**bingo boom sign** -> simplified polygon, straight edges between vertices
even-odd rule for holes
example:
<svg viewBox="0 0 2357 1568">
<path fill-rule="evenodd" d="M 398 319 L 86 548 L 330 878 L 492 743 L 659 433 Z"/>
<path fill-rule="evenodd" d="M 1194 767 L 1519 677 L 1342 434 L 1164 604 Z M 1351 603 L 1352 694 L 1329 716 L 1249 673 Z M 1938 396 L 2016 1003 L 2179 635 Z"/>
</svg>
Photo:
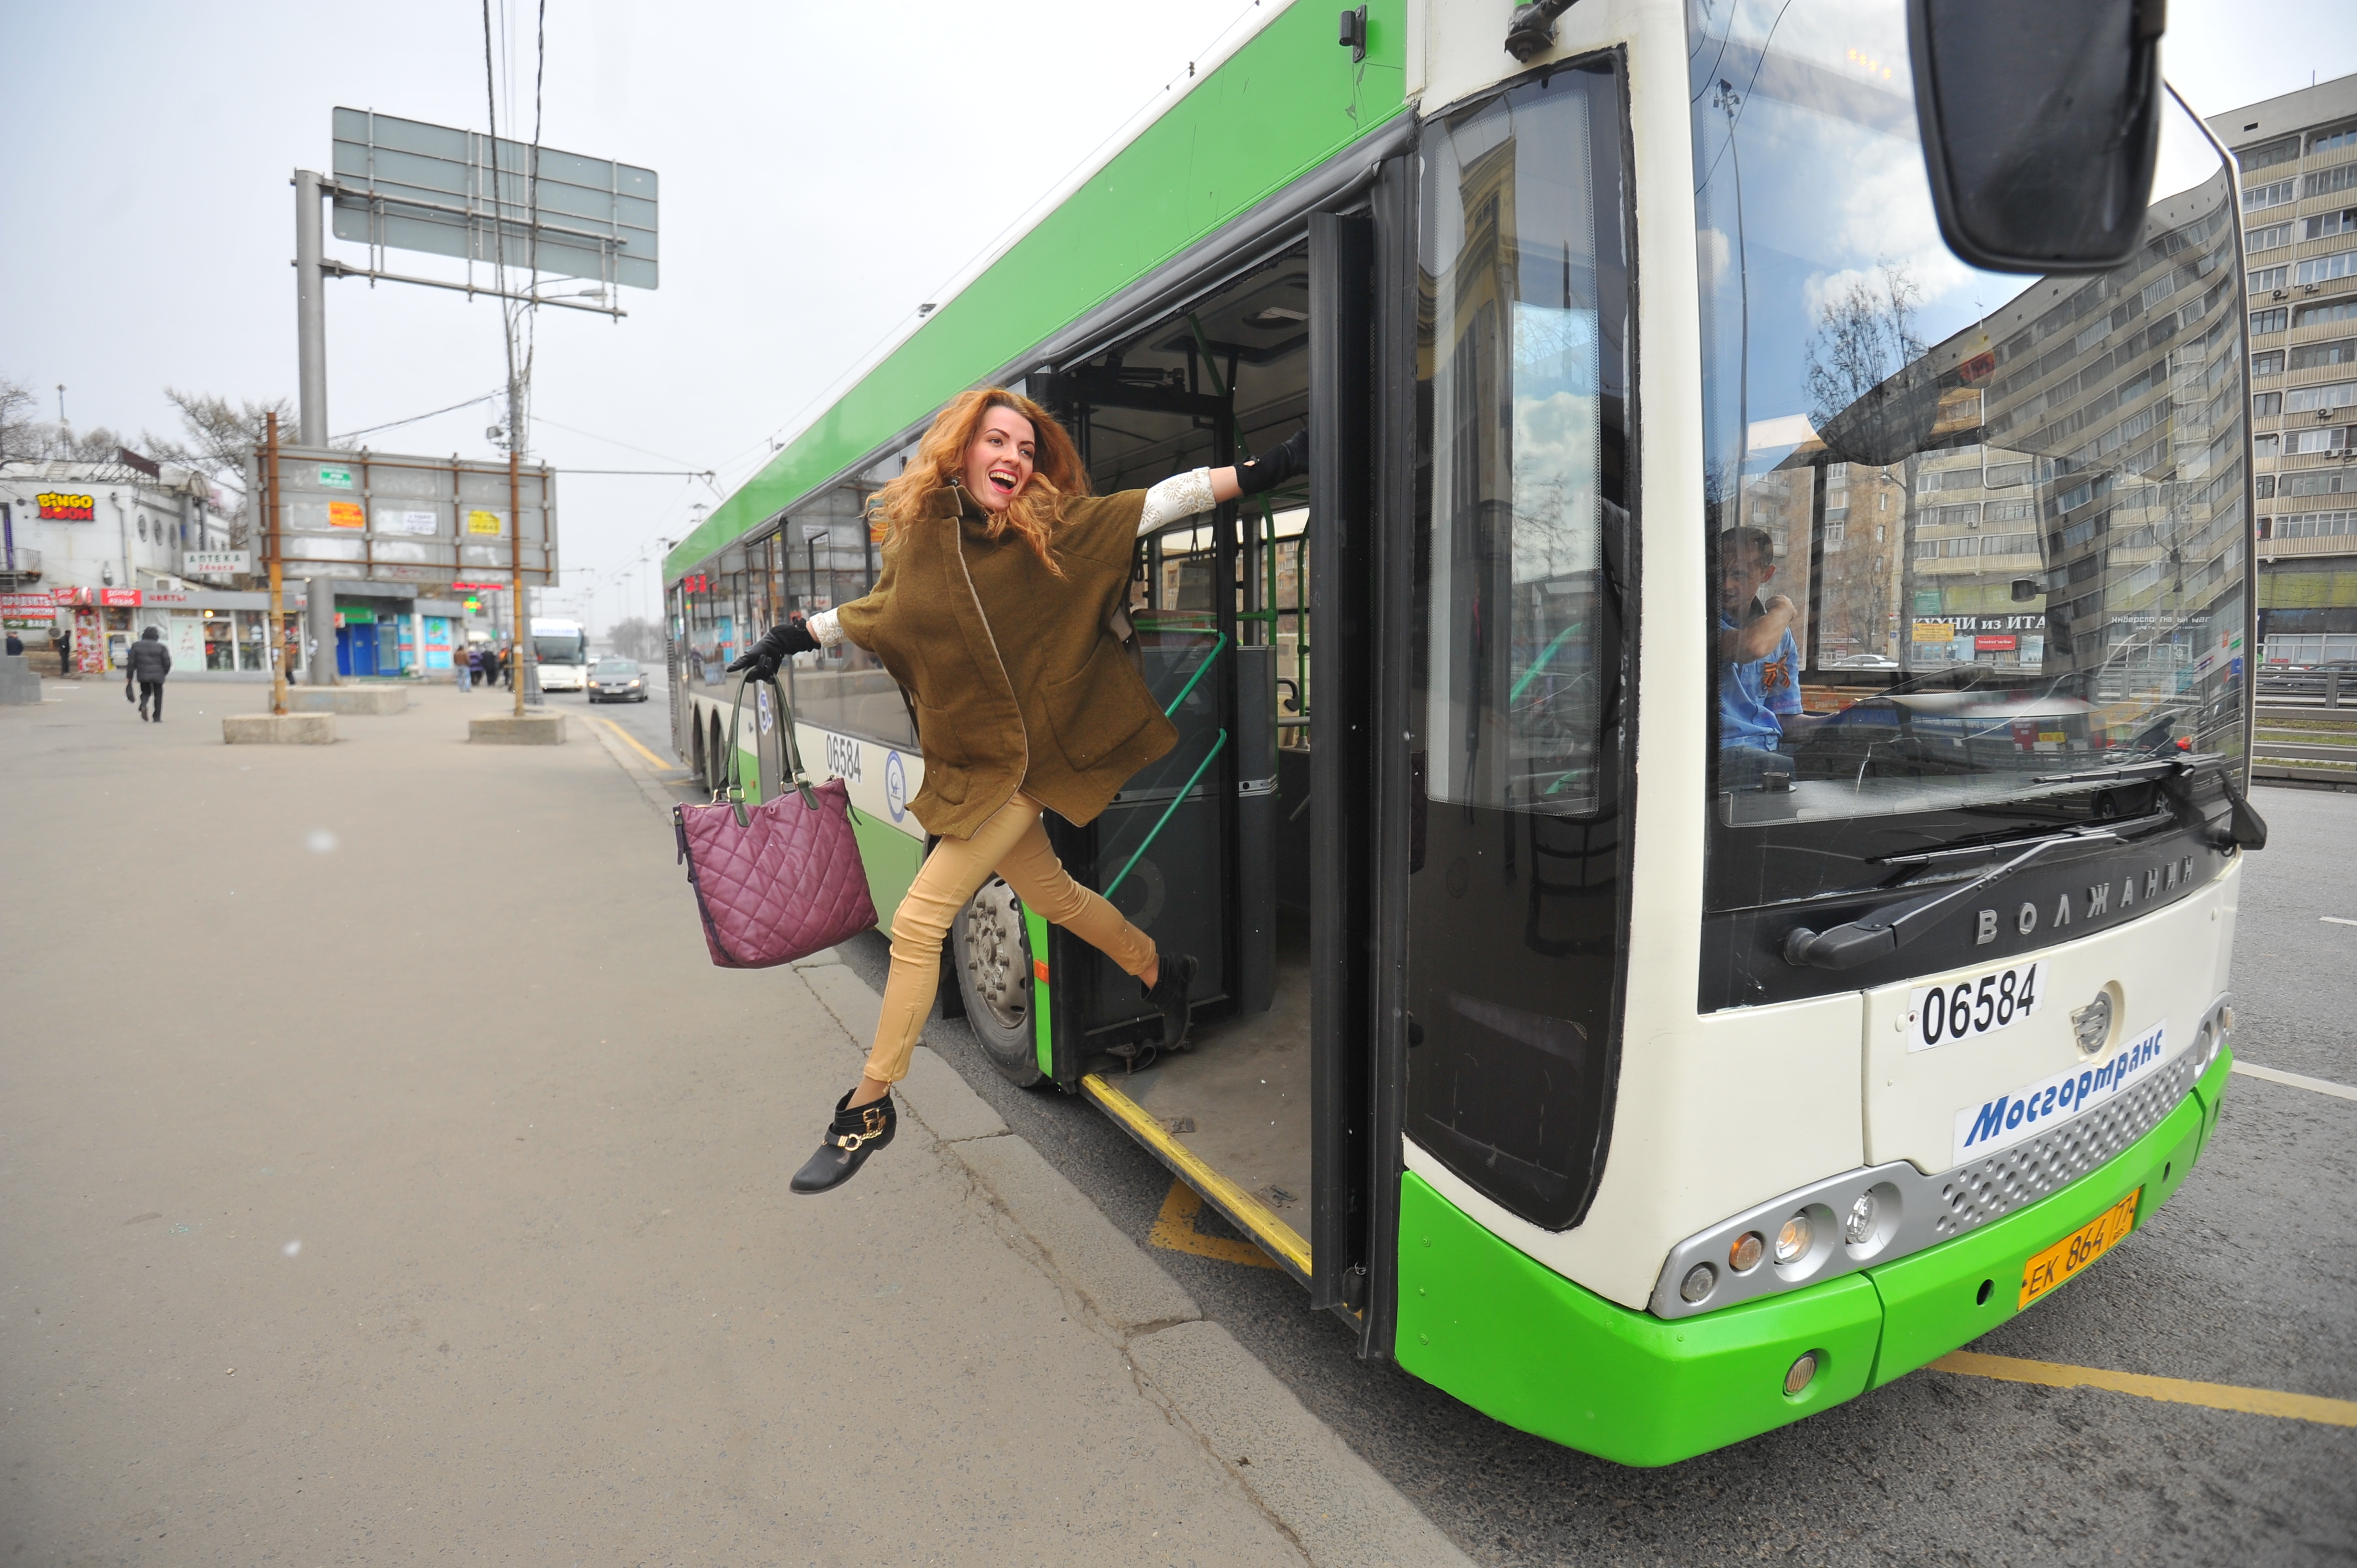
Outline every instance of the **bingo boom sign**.
<svg viewBox="0 0 2357 1568">
<path fill-rule="evenodd" d="M 75 521 L 94 521 L 94 495 L 44 492 L 36 496 L 38 519 Z"/>
</svg>

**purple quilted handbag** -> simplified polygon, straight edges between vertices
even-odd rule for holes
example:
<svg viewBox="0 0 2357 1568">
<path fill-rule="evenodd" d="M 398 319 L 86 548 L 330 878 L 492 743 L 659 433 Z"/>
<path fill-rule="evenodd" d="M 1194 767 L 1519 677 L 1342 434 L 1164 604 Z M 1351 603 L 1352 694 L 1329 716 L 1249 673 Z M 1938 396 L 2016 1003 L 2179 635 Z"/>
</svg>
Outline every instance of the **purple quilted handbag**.
<svg viewBox="0 0 2357 1568">
<path fill-rule="evenodd" d="M 687 865 L 712 961 L 724 968 L 756 969 L 791 962 L 876 926 L 877 920 L 854 833 L 846 785 L 839 779 L 813 787 L 806 778 L 795 742 L 791 710 L 773 680 L 770 684 L 778 696 L 791 789 L 748 808 L 738 776 L 737 724 L 748 677 L 737 689 L 727 739 L 728 782 L 709 805 L 676 805 L 673 812 L 679 858 Z"/>
</svg>

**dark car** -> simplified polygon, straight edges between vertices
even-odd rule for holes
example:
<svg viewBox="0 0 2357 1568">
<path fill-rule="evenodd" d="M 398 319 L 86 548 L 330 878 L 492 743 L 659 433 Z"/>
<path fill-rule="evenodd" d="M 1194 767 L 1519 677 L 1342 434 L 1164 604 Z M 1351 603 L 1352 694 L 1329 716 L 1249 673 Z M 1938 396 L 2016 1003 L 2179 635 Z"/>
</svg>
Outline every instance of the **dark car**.
<svg viewBox="0 0 2357 1568">
<path fill-rule="evenodd" d="M 646 701 L 648 697 L 644 677 L 638 662 L 627 659 L 608 658 L 597 660 L 589 675 L 587 695 L 589 702 L 614 701 Z"/>
</svg>

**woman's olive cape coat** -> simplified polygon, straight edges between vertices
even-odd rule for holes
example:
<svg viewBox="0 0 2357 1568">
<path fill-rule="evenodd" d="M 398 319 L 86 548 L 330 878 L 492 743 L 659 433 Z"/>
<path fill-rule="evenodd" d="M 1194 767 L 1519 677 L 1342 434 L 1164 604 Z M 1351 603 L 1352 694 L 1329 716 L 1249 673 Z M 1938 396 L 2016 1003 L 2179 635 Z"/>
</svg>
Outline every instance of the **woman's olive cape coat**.
<svg viewBox="0 0 2357 1568">
<path fill-rule="evenodd" d="M 924 767 L 923 787 L 909 807 L 929 832 L 942 836 L 968 837 L 1019 789 L 1077 825 L 1092 821 L 1137 769 L 1173 748 L 1177 734 L 1105 624 L 1109 611 L 1125 595 L 1145 491 L 1070 499 L 1050 543 L 1063 576 L 1054 576 L 1012 529 L 993 541 L 982 509 L 958 486 L 932 491 L 917 520 L 894 532 L 874 592 L 838 609 L 838 624 L 852 641 L 874 653 L 914 701 Z"/>
</svg>

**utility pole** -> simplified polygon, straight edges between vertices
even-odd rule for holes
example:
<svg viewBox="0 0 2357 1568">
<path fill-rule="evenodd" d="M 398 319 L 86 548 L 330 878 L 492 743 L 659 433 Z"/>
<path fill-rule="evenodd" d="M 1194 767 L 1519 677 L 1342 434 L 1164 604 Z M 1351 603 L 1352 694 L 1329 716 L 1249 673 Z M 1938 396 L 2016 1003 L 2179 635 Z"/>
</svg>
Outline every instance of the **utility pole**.
<svg viewBox="0 0 2357 1568">
<path fill-rule="evenodd" d="M 295 170 L 298 353 L 298 446 L 316 450 L 328 446 L 324 299 L 325 261 L 323 250 L 321 177 L 314 171 Z M 311 650 L 306 673 L 308 684 L 325 687 L 335 683 L 335 613 L 332 579 L 318 575 L 308 580 L 306 639 Z"/>
<path fill-rule="evenodd" d="M 273 674 L 273 714 L 285 716 L 289 652 L 283 613 L 282 546 L 282 507 L 280 484 L 278 417 L 274 409 L 266 414 L 266 483 L 268 501 L 268 564 L 269 603 L 266 649 Z"/>
<path fill-rule="evenodd" d="M 514 697 L 513 713 L 518 719 L 524 717 L 527 677 L 528 624 L 521 555 L 520 456 L 522 417 L 515 381 L 510 381 L 509 463 L 510 533 L 511 548 L 511 590 L 513 635 L 509 667 Z M 543 505 L 546 504 L 545 482 L 544 478 Z"/>
</svg>

